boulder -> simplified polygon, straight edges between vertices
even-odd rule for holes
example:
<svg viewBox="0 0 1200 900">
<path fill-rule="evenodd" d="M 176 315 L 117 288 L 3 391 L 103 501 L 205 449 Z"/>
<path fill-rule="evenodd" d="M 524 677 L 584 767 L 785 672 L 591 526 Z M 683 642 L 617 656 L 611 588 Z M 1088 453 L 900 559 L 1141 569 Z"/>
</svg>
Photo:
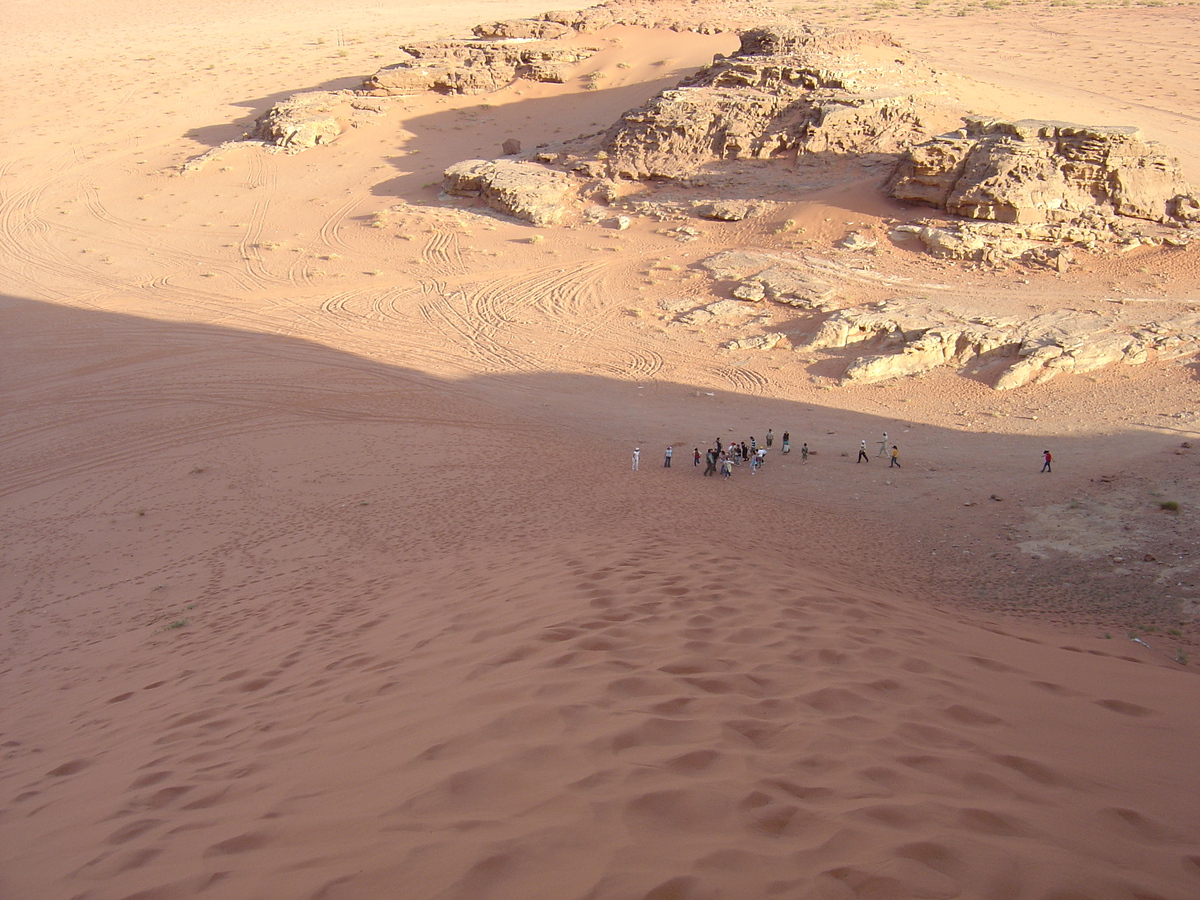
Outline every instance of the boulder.
<svg viewBox="0 0 1200 900">
<path fill-rule="evenodd" d="M 566 174 L 532 163 L 501 160 L 465 160 L 449 167 L 444 173 L 444 188 L 448 194 L 460 196 L 479 196 L 492 209 L 539 226 L 551 225 L 560 221 L 574 186 L 573 182 Z"/>
<path fill-rule="evenodd" d="M 729 200 L 695 201 L 692 208 L 698 217 L 706 219 L 722 221 L 739 221 L 761 215 L 772 206 L 769 202 L 758 200 L 744 200 L 735 199 Z"/>
<path fill-rule="evenodd" d="M 303 150 L 332 140 L 341 134 L 343 128 L 335 111 L 352 96 L 349 92 L 309 92 L 295 95 L 273 106 L 256 120 L 253 134 L 258 139 L 289 150 Z"/>
<path fill-rule="evenodd" d="M 968 117 L 963 128 L 912 148 L 904 154 L 887 186 L 894 199 L 927 204 L 963 217 L 1009 223 L 1066 222 L 1097 212 L 1156 221 L 1188 218 L 1196 207 L 1196 199 L 1183 177 L 1177 161 L 1158 143 L 1146 140 L 1136 128 L 1091 126 L 1034 120 L 1011 122 Z"/>
</svg>

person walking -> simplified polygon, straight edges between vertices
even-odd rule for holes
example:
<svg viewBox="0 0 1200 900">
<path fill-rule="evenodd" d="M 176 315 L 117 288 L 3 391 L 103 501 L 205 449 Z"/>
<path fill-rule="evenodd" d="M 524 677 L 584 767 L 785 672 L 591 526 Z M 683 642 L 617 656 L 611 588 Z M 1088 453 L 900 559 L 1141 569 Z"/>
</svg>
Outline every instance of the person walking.
<svg viewBox="0 0 1200 900">
<path fill-rule="evenodd" d="M 869 462 L 869 457 L 867 453 L 865 438 L 860 441 L 860 447 L 858 452 L 858 456 L 856 460 L 856 464 L 865 461 Z"/>
<path fill-rule="evenodd" d="M 806 442 L 802 443 L 801 453 L 802 463 L 807 464 L 809 456 L 809 450 L 808 446 Z"/>
<path fill-rule="evenodd" d="M 671 463 L 673 452 L 672 446 L 668 445 L 665 450 L 664 467 L 671 467 Z"/>
<path fill-rule="evenodd" d="M 698 467 L 700 463 L 701 457 L 698 448 L 694 448 L 693 455 L 693 466 Z"/>
<path fill-rule="evenodd" d="M 786 454 L 790 452 L 790 436 L 789 432 L 785 431 L 782 436 L 782 453 Z"/>
<path fill-rule="evenodd" d="M 732 464 L 727 454 L 722 454 L 721 459 L 721 471 L 724 478 L 729 478 L 732 474 Z"/>
<path fill-rule="evenodd" d="M 640 448 L 636 448 L 633 452 L 631 463 L 632 471 L 639 471 L 640 452 Z"/>
<path fill-rule="evenodd" d="M 891 449 L 891 458 L 889 467 L 901 467 L 898 458 L 898 449 L 896 445 L 893 445 Z"/>
<path fill-rule="evenodd" d="M 876 457 L 883 456 L 887 452 L 888 434 L 885 430 L 882 435 L 882 439 L 879 443 L 879 450 Z"/>
<path fill-rule="evenodd" d="M 706 451 L 705 458 L 705 468 L 702 474 L 705 476 L 716 475 L 716 468 L 718 457 L 718 452 L 710 448 Z"/>
<path fill-rule="evenodd" d="M 1041 471 L 1047 473 L 1052 472 L 1051 464 L 1053 460 L 1051 452 L 1048 449 L 1043 451 L 1043 456 L 1044 462 Z"/>
<path fill-rule="evenodd" d="M 774 436 L 773 430 L 769 428 L 766 434 L 765 439 L 765 446 L 770 449 L 773 445 Z"/>
</svg>

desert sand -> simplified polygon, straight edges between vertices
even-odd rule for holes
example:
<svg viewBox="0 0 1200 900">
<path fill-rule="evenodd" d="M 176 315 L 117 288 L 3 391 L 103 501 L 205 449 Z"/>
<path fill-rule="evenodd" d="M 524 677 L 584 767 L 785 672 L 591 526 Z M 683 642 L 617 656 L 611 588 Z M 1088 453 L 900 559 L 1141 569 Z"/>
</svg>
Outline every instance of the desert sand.
<svg viewBox="0 0 1200 900">
<path fill-rule="evenodd" d="M 729 295 L 696 267 L 720 249 L 795 247 L 837 263 L 843 236 L 916 215 L 880 194 L 881 172 L 843 166 L 801 185 L 786 160 L 744 166 L 743 190 L 780 204 L 767 218 L 705 224 L 685 243 L 644 216 L 626 228 L 537 228 L 440 194 L 442 171 L 456 161 L 594 132 L 737 44 L 737 36 L 620 26 L 586 38 L 601 49 L 563 84 L 519 82 L 488 96 L 422 95 L 396 100 L 331 143 L 295 154 L 232 146 L 185 175 L 181 166 L 245 134 L 271 104 L 303 90 L 353 88 L 410 40 L 468 36 L 472 24 L 545 12 L 530 0 L 387 0 L 370 4 L 215 0 L 191 12 L 125 0 L 9 0 L 2 7 L 0 180 L 0 523 L 0 896 L 7 900 L 377 900 L 714 900 L 718 898 L 977 898 L 981 900 L 1191 900 L 1200 895 L 1199 482 L 1200 409 L 1195 358 L 1103 369 L 1004 392 L 950 370 L 869 385 L 839 385 L 843 355 L 725 349 L 734 325 L 681 326 L 676 313 Z M 761 7 L 808 23 L 878 27 L 947 75 L 972 111 L 1136 126 L 1174 151 L 1192 184 L 1200 183 L 1200 58 L 1196 6 L 934 3 Z M 1149 247 L 1087 256 L 1065 273 L 964 265 L 884 241 L 861 296 L 880 299 L 901 282 L 1019 315 L 1122 304 L 1162 315 L 1195 308 L 1200 295 L 1200 247 Z M 777 438 L 763 471 L 706 479 L 691 464 L 692 448 L 766 433 Z M 802 317 L 785 306 L 766 311 L 760 327 L 798 334 Z M 901 450 L 899 470 L 874 454 L 883 431 Z M 815 454 L 778 453 L 783 431 Z"/>
</svg>

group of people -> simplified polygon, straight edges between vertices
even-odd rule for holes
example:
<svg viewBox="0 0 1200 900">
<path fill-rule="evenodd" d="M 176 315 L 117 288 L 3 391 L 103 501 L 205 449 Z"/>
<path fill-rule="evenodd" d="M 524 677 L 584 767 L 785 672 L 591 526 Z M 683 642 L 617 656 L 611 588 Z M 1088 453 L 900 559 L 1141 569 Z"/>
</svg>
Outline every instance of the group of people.
<svg viewBox="0 0 1200 900">
<path fill-rule="evenodd" d="M 702 454 L 698 447 L 693 450 L 693 467 L 699 467 L 703 458 L 704 465 L 703 476 L 716 476 L 719 472 L 723 478 L 732 477 L 733 467 L 749 462 L 751 474 L 756 473 L 765 463 L 768 450 L 773 447 L 775 437 L 772 429 L 768 429 L 762 446 L 758 445 L 755 437 L 751 436 L 748 441 L 734 441 L 725 446 L 719 438 Z M 889 467 L 901 468 L 898 445 L 889 443 L 888 432 L 883 432 L 876 457 L 888 456 L 890 460 Z M 864 438 L 860 442 L 856 464 L 870 461 L 867 442 Z M 787 454 L 791 452 L 790 434 L 786 431 L 782 433 L 781 452 Z M 1049 450 L 1044 450 L 1042 472 L 1050 472 L 1053 458 Z M 673 456 L 673 447 L 668 445 L 665 450 L 663 467 L 670 468 Z M 639 470 L 640 448 L 634 448 L 632 459 L 632 471 Z M 807 464 L 810 453 L 808 444 L 803 442 L 800 451 L 802 461 Z"/>
<path fill-rule="evenodd" d="M 889 468 L 894 467 L 900 467 L 898 446 L 893 444 L 888 452 L 888 433 L 884 431 L 880 442 L 877 457 L 886 455 L 890 456 L 890 461 Z M 864 438 L 860 443 L 856 464 L 863 462 L 869 462 L 870 458 L 867 451 L 867 443 Z"/>
<path fill-rule="evenodd" d="M 723 478 L 731 477 L 734 466 L 748 461 L 752 475 L 766 463 L 767 446 L 758 446 L 756 438 L 752 436 L 748 445 L 745 441 L 723 445 L 720 439 L 716 439 L 713 447 L 707 449 L 704 455 L 705 467 L 702 474 L 715 476 L 719 470 Z M 701 458 L 699 448 L 693 448 L 693 466 L 698 468 Z M 773 435 L 768 431 L 768 440 L 773 444 Z"/>
<path fill-rule="evenodd" d="M 759 445 L 756 437 L 751 436 L 748 441 L 735 441 L 726 445 L 717 437 L 712 448 L 706 449 L 703 455 L 698 447 L 694 448 L 692 456 L 693 466 L 699 468 L 702 458 L 705 465 L 703 476 L 715 476 L 719 473 L 726 478 L 732 477 L 733 467 L 748 463 L 752 474 L 756 473 L 765 463 L 768 451 L 774 447 L 775 435 L 770 427 L 765 434 L 763 445 Z M 665 448 L 663 468 L 671 468 L 675 450 L 671 444 Z M 790 432 L 784 431 L 781 440 L 781 452 L 787 454 L 791 452 Z M 639 471 L 641 447 L 635 447 L 631 461 L 632 471 Z M 807 464 L 809 454 L 808 444 L 804 441 L 800 449 L 802 461 Z"/>
</svg>

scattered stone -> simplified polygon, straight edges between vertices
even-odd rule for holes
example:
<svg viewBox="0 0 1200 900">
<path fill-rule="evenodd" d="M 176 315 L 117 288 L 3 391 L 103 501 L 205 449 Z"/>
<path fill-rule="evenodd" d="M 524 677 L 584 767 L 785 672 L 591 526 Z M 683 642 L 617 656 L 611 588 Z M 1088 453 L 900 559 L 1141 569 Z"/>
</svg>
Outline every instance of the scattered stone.
<svg viewBox="0 0 1200 900">
<path fill-rule="evenodd" d="M 857 232 L 852 232 L 844 237 L 840 243 L 841 248 L 855 252 L 869 251 L 877 247 L 878 241 L 874 239 Z"/>
<path fill-rule="evenodd" d="M 726 349 L 737 350 L 770 350 L 787 341 L 787 337 L 782 333 L 773 332 L 765 334 L 746 338 L 732 340 L 726 344 Z"/>
<path fill-rule="evenodd" d="M 737 298 L 753 302 L 766 300 L 796 307 L 812 309 L 826 309 L 837 293 L 836 286 L 829 280 L 819 275 L 802 259 L 760 251 L 746 251 L 732 250 L 719 253 L 700 262 L 700 266 L 718 280 L 740 280 L 733 292 Z"/>
<path fill-rule="evenodd" d="M 504 141 L 502 145 L 502 151 L 504 155 L 511 156 L 519 154 L 522 149 L 522 145 L 520 141 L 513 138 L 509 138 Z"/>
</svg>

